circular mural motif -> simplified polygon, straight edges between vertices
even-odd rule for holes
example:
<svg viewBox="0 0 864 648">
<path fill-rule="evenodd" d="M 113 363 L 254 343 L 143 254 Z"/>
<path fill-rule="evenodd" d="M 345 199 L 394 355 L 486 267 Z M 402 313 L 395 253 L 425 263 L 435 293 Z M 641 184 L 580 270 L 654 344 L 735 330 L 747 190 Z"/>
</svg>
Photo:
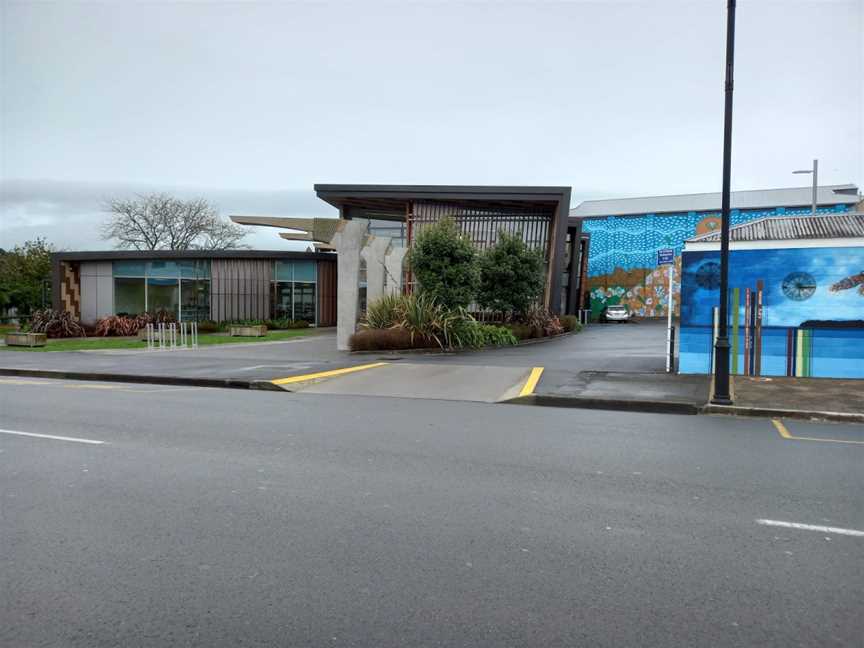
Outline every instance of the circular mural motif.
<svg viewBox="0 0 864 648">
<path fill-rule="evenodd" d="M 789 299 L 796 301 L 802 301 L 808 299 L 815 293 L 816 287 L 816 283 L 814 277 L 808 273 L 804 272 L 794 272 L 787 275 L 783 280 L 781 286 L 784 295 Z"/>
<path fill-rule="evenodd" d="M 702 288 L 708 290 L 715 290 L 719 288 L 720 284 L 720 267 L 718 263 L 710 261 L 701 265 L 696 272 L 695 278 L 698 285 Z"/>
</svg>

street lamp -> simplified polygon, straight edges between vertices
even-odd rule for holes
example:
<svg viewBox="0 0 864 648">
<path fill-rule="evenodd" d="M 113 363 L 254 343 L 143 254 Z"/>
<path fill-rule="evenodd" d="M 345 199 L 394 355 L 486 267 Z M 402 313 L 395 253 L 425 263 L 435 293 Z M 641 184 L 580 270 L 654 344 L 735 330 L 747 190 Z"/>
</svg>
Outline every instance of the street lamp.
<svg viewBox="0 0 864 648">
<path fill-rule="evenodd" d="M 791 173 L 796 174 L 812 174 L 813 178 L 812 189 L 812 208 L 811 213 L 814 217 L 817 212 L 817 199 L 818 165 L 818 159 L 814 159 L 812 169 L 806 170 L 796 170 Z"/>
<path fill-rule="evenodd" d="M 721 227 L 720 274 L 720 294 L 718 332 L 714 347 L 715 354 L 714 371 L 714 392 L 710 402 L 721 405 L 732 405 L 730 390 L 730 345 L 728 335 L 728 274 L 729 258 L 730 212 L 731 157 L 734 60 L 734 35 L 736 0 L 729 0 L 727 14 L 726 47 L 726 68 L 725 91 L 722 194 L 721 207 L 722 212 Z"/>
</svg>

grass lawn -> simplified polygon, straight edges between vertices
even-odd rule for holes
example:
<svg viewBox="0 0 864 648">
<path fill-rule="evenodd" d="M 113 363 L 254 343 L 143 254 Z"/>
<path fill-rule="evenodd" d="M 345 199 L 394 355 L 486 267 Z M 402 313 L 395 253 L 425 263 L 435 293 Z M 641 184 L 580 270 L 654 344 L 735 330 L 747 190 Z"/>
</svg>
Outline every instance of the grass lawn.
<svg viewBox="0 0 864 648">
<path fill-rule="evenodd" d="M 5 350 L 30 352 L 73 351 L 111 349 L 146 349 L 146 343 L 133 338 L 92 337 L 84 339 L 48 339 L 46 347 L 0 347 Z M 200 346 L 277 341 L 301 337 L 314 333 L 315 329 L 269 330 L 265 337 L 232 337 L 226 334 L 200 334 L 198 340 Z"/>
</svg>

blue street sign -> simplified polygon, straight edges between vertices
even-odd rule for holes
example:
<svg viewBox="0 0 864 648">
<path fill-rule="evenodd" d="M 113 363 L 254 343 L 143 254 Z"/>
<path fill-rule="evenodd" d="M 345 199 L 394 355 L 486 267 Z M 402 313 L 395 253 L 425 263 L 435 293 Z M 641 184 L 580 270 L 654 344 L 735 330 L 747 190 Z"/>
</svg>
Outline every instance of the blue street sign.
<svg viewBox="0 0 864 648">
<path fill-rule="evenodd" d="M 657 266 L 666 265 L 670 265 L 674 263 L 674 249 L 670 248 L 666 248 L 657 250 Z"/>
</svg>

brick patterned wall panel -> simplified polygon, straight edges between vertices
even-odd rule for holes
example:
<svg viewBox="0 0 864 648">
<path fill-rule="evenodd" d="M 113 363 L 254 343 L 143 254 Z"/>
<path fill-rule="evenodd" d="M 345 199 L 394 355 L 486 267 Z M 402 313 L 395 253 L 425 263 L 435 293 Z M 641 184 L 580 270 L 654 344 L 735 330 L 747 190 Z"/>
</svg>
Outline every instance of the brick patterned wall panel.
<svg viewBox="0 0 864 648">
<path fill-rule="evenodd" d="M 60 298 L 61 308 L 72 315 L 75 319 L 80 319 L 81 313 L 80 267 L 78 263 L 65 261 L 60 263 Z"/>
</svg>

